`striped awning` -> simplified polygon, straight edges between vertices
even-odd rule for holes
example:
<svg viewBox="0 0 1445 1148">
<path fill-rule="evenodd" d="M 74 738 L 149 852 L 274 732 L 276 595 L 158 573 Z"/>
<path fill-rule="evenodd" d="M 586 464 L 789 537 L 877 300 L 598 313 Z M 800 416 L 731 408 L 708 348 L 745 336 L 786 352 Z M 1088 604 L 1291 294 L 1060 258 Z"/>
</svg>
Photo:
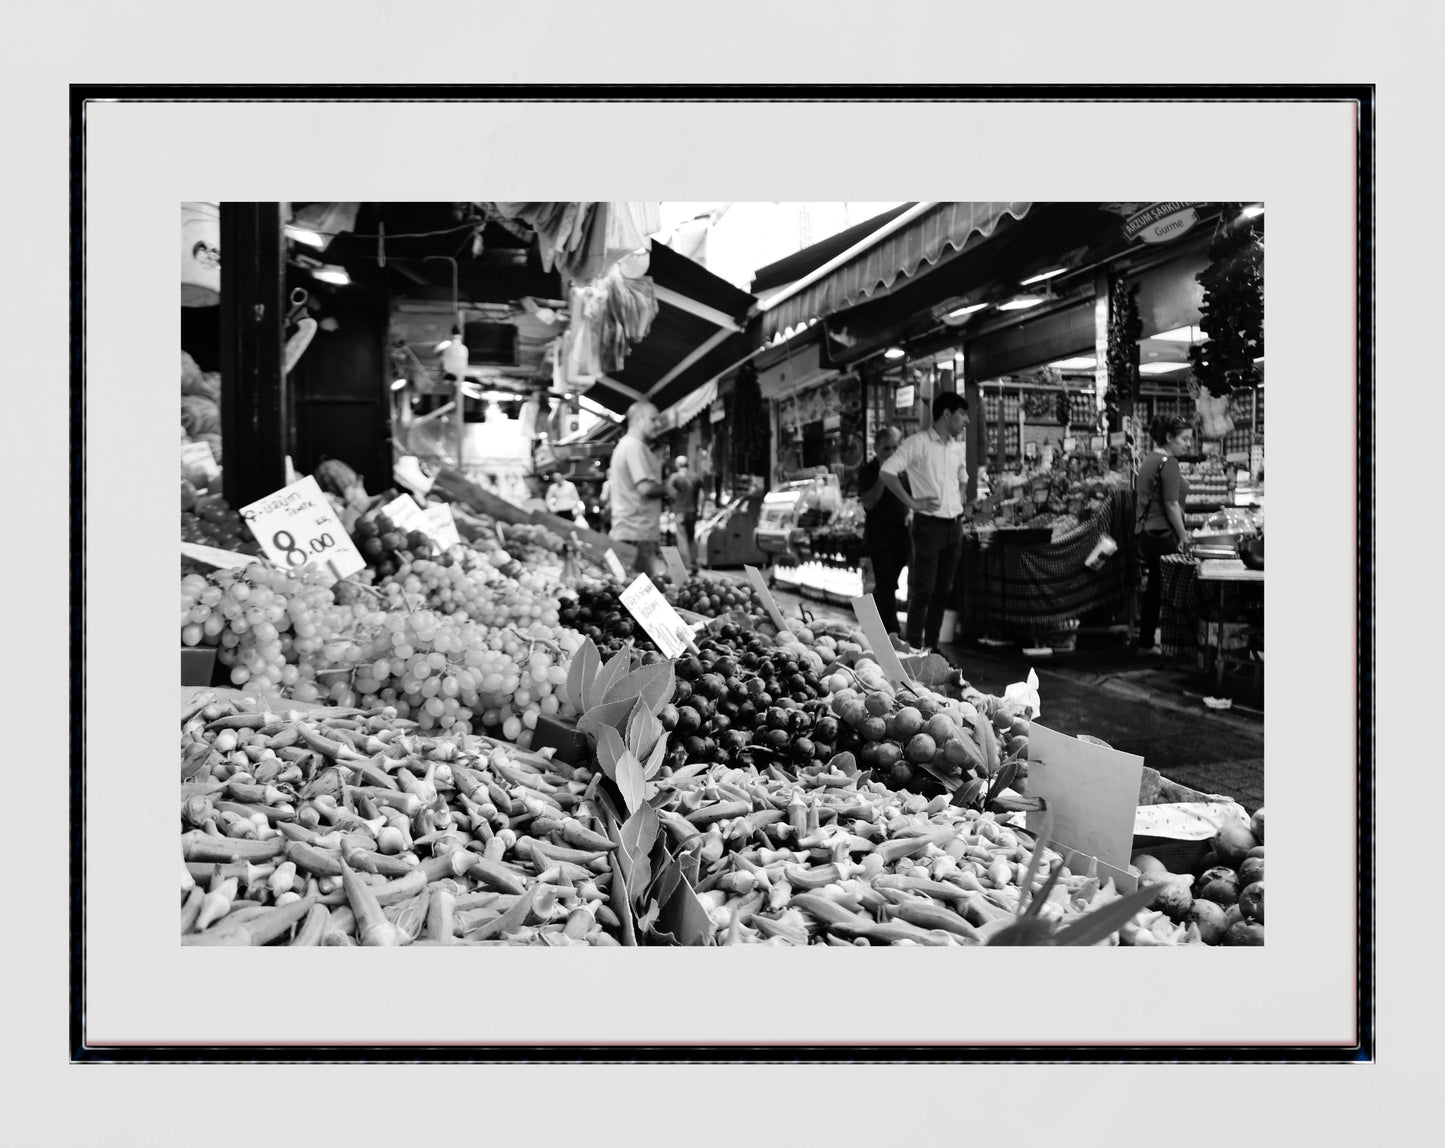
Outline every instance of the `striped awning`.
<svg viewBox="0 0 1445 1148">
<path fill-rule="evenodd" d="M 763 316 L 763 335 L 770 340 L 777 334 L 857 305 L 932 267 L 951 253 L 962 249 L 972 236 L 989 237 L 1005 215 L 1021 219 L 1032 205 L 1027 202 L 941 202 L 858 254 L 794 296 L 766 311 Z"/>
</svg>

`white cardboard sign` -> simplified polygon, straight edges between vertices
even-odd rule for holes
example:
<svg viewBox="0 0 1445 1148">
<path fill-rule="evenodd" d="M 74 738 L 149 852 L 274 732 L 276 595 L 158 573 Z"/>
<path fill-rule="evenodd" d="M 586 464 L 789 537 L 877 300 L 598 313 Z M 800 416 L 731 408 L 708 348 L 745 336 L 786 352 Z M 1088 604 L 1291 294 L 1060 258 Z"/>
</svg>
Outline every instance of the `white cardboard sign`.
<svg viewBox="0 0 1445 1148">
<path fill-rule="evenodd" d="M 678 656 L 692 645 L 692 629 L 678 614 L 647 575 L 641 574 L 621 593 L 620 600 L 667 658 Z"/>
<path fill-rule="evenodd" d="M 422 528 L 443 550 L 460 544 L 461 540 L 455 522 L 451 505 L 447 503 L 432 503 L 427 506 L 423 513 L 425 524 Z"/>
<path fill-rule="evenodd" d="M 240 513 L 267 556 L 279 566 L 293 570 L 312 565 L 328 572 L 338 580 L 362 570 L 367 565 L 312 475 L 307 475 L 290 485 L 241 509 Z"/>
<path fill-rule="evenodd" d="M 912 681 L 892 643 L 877 607 L 877 603 L 870 594 L 851 599 L 852 606 L 871 648 L 874 660 L 878 663 L 886 679 L 895 684 L 904 684 Z"/>
<path fill-rule="evenodd" d="M 687 569 L 681 558 L 679 549 L 674 546 L 661 546 L 661 555 L 669 575 L 675 582 L 680 584 L 686 582 L 689 576 Z"/>
<path fill-rule="evenodd" d="M 744 564 L 744 570 L 747 578 L 752 587 L 758 594 L 763 604 L 764 609 L 772 623 L 780 633 L 789 629 L 779 607 L 770 592 L 760 572 L 756 567 Z"/>
<path fill-rule="evenodd" d="M 605 551 L 604 558 L 609 569 L 613 576 L 619 581 L 624 581 L 626 576 L 626 572 L 620 560 L 614 550 L 610 547 Z"/>
<path fill-rule="evenodd" d="M 1030 726 L 1028 748 L 1028 790 L 1031 797 L 1042 798 L 1054 816 L 1054 836 L 1057 842 L 1123 871 L 1130 863 L 1144 758 L 1064 735 L 1033 722 Z M 1029 813 L 1028 828 L 1037 833 L 1043 821 L 1042 813 Z"/>
</svg>

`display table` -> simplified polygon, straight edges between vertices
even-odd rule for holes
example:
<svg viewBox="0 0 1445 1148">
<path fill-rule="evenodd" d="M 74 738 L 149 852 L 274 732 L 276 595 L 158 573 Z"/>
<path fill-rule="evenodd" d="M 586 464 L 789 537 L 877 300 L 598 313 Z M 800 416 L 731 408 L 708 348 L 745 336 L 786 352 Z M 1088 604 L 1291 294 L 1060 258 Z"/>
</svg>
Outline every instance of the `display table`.
<svg viewBox="0 0 1445 1148">
<path fill-rule="evenodd" d="M 1232 659 L 1225 635 L 1226 625 L 1243 617 L 1250 608 L 1258 606 L 1263 590 L 1264 572 L 1249 570 L 1240 562 L 1201 560 L 1174 553 L 1161 559 L 1161 583 L 1160 646 L 1164 657 L 1201 658 L 1201 668 L 1214 675 L 1216 695 L 1222 689 L 1225 664 Z"/>
<path fill-rule="evenodd" d="M 1221 696 L 1226 663 L 1229 659 L 1224 637 L 1224 628 L 1227 611 L 1227 595 L 1232 587 L 1258 586 L 1262 594 L 1265 571 L 1248 569 L 1241 562 L 1219 561 L 1204 561 L 1199 564 L 1196 574 L 1198 581 L 1205 584 L 1206 590 L 1217 589 L 1217 607 L 1214 613 L 1218 628 L 1216 641 L 1213 647 L 1213 658 L 1215 669 L 1215 696 Z"/>
<path fill-rule="evenodd" d="M 983 538 L 966 533 L 954 589 L 961 633 L 976 636 L 984 633 L 1013 635 L 1035 644 L 1066 640 L 1082 618 L 1123 607 L 1137 578 L 1132 526 L 1134 494 L 1128 487 L 1115 490 L 1096 515 L 1061 537 L 1037 541 L 1019 541 L 1019 533 L 1002 528 Z M 1119 550 L 1094 570 L 1084 564 L 1103 534 L 1113 536 Z"/>
</svg>

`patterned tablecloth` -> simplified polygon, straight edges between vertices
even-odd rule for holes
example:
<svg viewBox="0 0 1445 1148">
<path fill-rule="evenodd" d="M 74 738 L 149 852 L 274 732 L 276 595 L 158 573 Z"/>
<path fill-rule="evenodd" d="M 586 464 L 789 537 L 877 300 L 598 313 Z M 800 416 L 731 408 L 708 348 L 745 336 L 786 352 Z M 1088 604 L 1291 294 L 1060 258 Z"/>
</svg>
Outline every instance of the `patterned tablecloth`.
<svg viewBox="0 0 1445 1148">
<path fill-rule="evenodd" d="M 1027 544 L 1009 541 L 1008 531 L 997 531 L 992 542 L 983 546 L 974 535 L 966 535 L 954 591 L 962 634 L 1008 633 L 1030 640 L 1047 641 L 1050 635 L 1062 634 L 1092 615 L 1113 615 L 1121 612 L 1138 577 L 1133 535 L 1133 491 L 1121 487 L 1094 517 L 1056 540 Z M 1119 550 L 1094 571 L 1084 563 L 1105 532 L 1115 539 Z"/>
<path fill-rule="evenodd" d="M 1199 622 L 1217 620 L 1216 612 L 1221 610 L 1225 620 L 1250 618 L 1263 599 L 1263 582 L 1233 582 L 1201 581 L 1197 575 L 1200 560 L 1174 553 L 1161 559 L 1160 648 L 1165 657 L 1195 657 L 1201 647 Z"/>
</svg>

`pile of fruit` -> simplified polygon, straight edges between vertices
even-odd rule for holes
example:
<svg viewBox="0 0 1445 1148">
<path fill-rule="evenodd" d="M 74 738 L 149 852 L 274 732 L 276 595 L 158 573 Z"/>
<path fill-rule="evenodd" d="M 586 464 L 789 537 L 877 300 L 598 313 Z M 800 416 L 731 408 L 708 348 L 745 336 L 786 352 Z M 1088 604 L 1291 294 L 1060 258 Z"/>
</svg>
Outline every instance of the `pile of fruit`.
<svg viewBox="0 0 1445 1148">
<path fill-rule="evenodd" d="M 843 756 L 825 773 L 794 777 L 751 766 L 693 763 L 675 770 L 663 765 L 642 808 L 619 827 L 601 774 L 471 735 L 428 736 L 391 708 L 337 707 L 278 713 L 203 695 L 182 717 L 181 941 L 187 945 L 736 944 L 796 945 L 1183 944 L 1198 941 L 1198 932 L 1088 873 L 1070 874 L 1054 851 L 990 814 L 891 790 L 866 778 Z"/>
<path fill-rule="evenodd" d="M 711 617 L 720 617 L 729 611 L 738 610 L 748 612 L 759 617 L 763 615 L 762 604 L 756 593 L 746 586 L 723 579 L 694 573 L 684 582 L 676 584 L 666 576 L 655 579 L 669 601 L 676 607 Z"/>
<path fill-rule="evenodd" d="M 1189 926 L 1204 943 L 1237 946 L 1264 945 L 1264 811 L 1261 806 L 1247 822 L 1227 817 L 1210 845 L 1210 851 L 1191 873 L 1171 873 L 1155 856 L 1137 853 L 1131 860 L 1142 881 L 1159 889 L 1151 907 L 1164 913 L 1171 921 Z"/>
<path fill-rule="evenodd" d="M 220 492 L 202 492 L 184 478 L 181 484 L 181 537 L 183 541 L 206 545 L 236 553 L 256 555 L 262 551 L 237 511 L 230 507 Z"/>
<path fill-rule="evenodd" d="M 458 558 L 450 565 L 420 559 L 374 587 L 350 579 L 330 588 L 312 571 L 297 573 L 263 563 L 184 576 L 181 585 L 181 644 L 214 646 L 232 684 L 305 702 L 327 700 L 340 705 L 392 706 L 404 717 L 415 717 L 423 730 L 493 729 L 510 739 L 526 745 L 539 714 L 563 711 L 555 692 L 580 637 L 558 626 L 555 588 L 535 572 L 519 572 L 519 579 L 509 579 L 479 558 Z"/>
</svg>

